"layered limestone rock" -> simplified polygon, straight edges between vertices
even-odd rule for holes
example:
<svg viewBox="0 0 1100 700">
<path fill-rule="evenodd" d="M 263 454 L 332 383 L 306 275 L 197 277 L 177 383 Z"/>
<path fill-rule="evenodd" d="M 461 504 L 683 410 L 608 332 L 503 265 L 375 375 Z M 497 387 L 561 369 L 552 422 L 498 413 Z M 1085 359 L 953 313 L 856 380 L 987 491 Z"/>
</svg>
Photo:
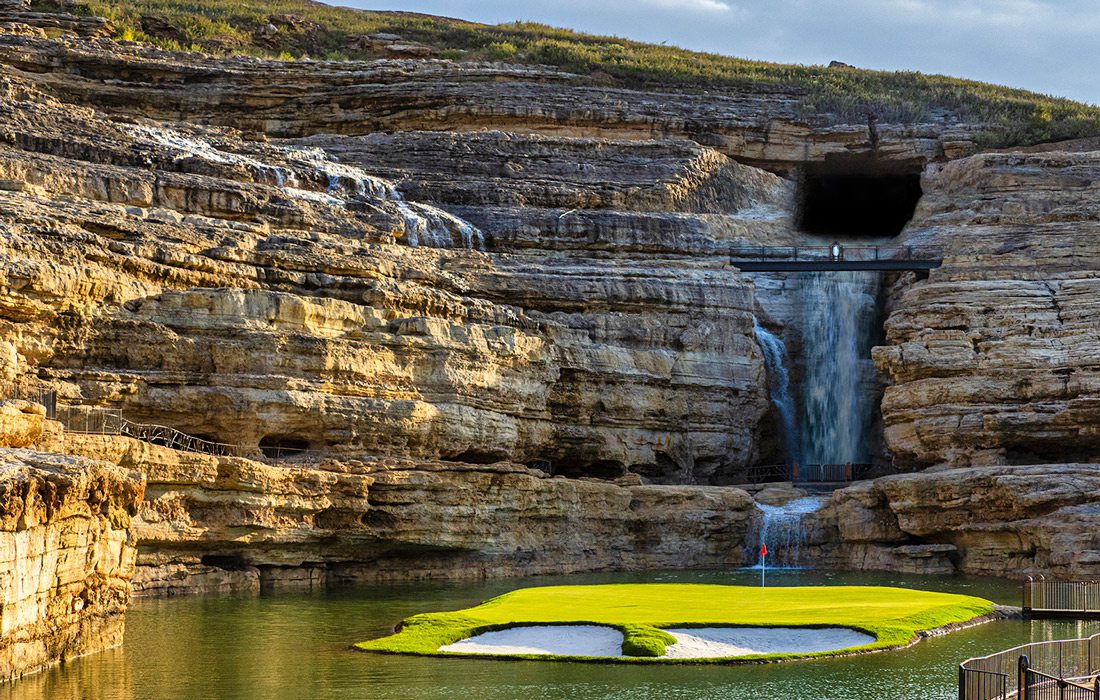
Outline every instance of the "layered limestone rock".
<svg viewBox="0 0 1100 700">
<path fill-rule="evenodd" d="M 928 170 L 923 185 L 925 194 L 906 236 L 907 243 L 939 246 L 946 252 L 946 262 L 925 281 L 912 285 L 897 300 L 886 324 L 886 346 L 875 350 L 876 363 L 892 382 L 882 402 L 886 443 L 899 466 L 1019 464 L 1100 459 L 1100 378 L 1095 367 L 1100 347 L 1100 334 L 1092 313 L 1100 297 L 1100 281 L 1094 273 L 1100 260 L 1098 195 L 1100 191 L 1100 154 L 1093 152 L 982 154 Z"/>
<path fill-rule="evenodd" d="M 687 138 L 747 163 L 766 163 L 770 168 L 792 170 L 808 160 L 820 160 L 831 154 L 874 153 L 882 159 L 923 161 L 973 152 L 975 129 L 959 124 L 879 125 L 873 137 L 866 124 L 843 124 L 821 117 L 809 118 L 800 112 L 800 90 L 773 86 L 723 94 L 693 94 L 599 87 L 588 78 L 547 67 L 434 60 L 384 60 L 364 62 L 267 61 L 246 57 L 215 57 L 159 51 L 139 46 L 0 34 L 0 62 L 29 76 L 44 89 L 117 114 L 223 125 L 280 137 L 424 130 L 469 132 L 486 128 L 547 135 L 617 139 Z"/>
<path fill-rule="evenodd" d="M 1019 577 L 1033 573 L 1076 580 L 1100 575 L 1100 472 L 1095 465 L 1045 465 L 969 468 L 889 476 L 835 492 L 817 525 L 828 532 L 822 539 L 840 543 L 822 548 L 822 559 L 835 566 L 944 573 L 953 571 Z"/>
<path fill-rule="evenodd" d="M 351 581 L 364 582 L 601 571 L 740 565 L 743 539 L 755 507 L 749 494 L 734 488 L 632 485 L 559 478 L 515 464 L 470 465 L 378 458 L 347 458 L 316 463 L 292 462 L 276 466 L 238 458 L 183 453 L 128 438 L 68 434 L 64 449 L 142 470 L 148 479 L 145 503 L 132 528 L 139 547 L 135 590 L 143 594 L 169 594 L 216 590 L 248 590 L 266 586 L 299 586 Z"/>
<path fill-rule="evenodd" d="M 27 401 L 17 400 L 13 400 L 0 403 L 0 448 L 23 448 L 34 444 L 42 435 L 45 425 L 45 411 L 42 406 Z"/>
<path fill-rule="evenodd" d="M 444 211 L 407 200 L 388 182 L 312 148 L 247 142 L 231 131 L 109 122 L 99 113 L 41 99 L 0 103 L 8 120 L 0 152 L 1 202 L 8 224 L 3 237 L 0 310 L 25 381 L 46 381 L 60 389 L 62 404 L 121 407 L 130 421 L 159 424 L 254 451 L 262 442 L 303 445 L 315 451 L 364 451 L 416 458 L 550 463 L 555 473 L 616 477 L 630 470 L 662 482 L 728 482 L 757 456 L 753 433 L 766 408 L 761 357 L 751 334 L 752 288 L 722 257 L 665 259 L 629 251 L 570 256 L 477 251 L 480 232 Z M 715 177 L 747 207 L 789 195 L 775 177 L 682 145 L 655 150 L 684 165 L 655 172 L 647 189 L 660 194 L 670 171 L 682 197 L 706 202 Z M 693 180 L 697 164 L 716 157 L 721 175 Z M 643 174 L 636 173 L 620 187 L 635 192 Z"/>
<path fill-rule="evenodd" d="M 0 680 L 9 680 L 58 662 L 122 643 L 123 615 L 129 601 L 135 562 L 135 539 L 129 528 L 142 500 L 144 483 L 140 476 L 109 464 L 85 459 L 22 450 L 0 449 L 0 632 Z"/>
</svg>

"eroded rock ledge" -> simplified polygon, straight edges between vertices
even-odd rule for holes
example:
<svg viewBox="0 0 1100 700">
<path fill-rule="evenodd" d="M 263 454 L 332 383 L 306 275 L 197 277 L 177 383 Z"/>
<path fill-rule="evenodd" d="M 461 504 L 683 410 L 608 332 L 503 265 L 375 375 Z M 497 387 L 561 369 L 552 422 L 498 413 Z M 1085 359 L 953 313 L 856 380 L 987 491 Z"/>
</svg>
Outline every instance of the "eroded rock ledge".
<svg viewBox="0 0 1100 700">
<path fill-rule="evenodd" d="M 128 528 L 143 499 L 144 479 L 136 474 L 104 462 L 19 449 L 0 449 L 0 680 L 10 680 L 57 662 L 121 644 L 123 631 L 123 614 L 129 602 L 137 541 Z"/>
<path fill-rule="evenodd" d="M 478 465 L 383 458 L 350 458 L 274 466 L 239 458 L 183 453 L 125 437 L 65 435 L 65 450 L 142 470 L 148 477 L 146 497 L 132 530 L 139 546 L 135 593 L 155 595 L 338 583 L 512 576 L 589 571 L 724 567 L 742 564 L 742 542 L 756 508 L 749 494 L 739 489 L 720 487 L 648 486 L 550 477 L 540 471 L 509 463 Z"/>
</svg>

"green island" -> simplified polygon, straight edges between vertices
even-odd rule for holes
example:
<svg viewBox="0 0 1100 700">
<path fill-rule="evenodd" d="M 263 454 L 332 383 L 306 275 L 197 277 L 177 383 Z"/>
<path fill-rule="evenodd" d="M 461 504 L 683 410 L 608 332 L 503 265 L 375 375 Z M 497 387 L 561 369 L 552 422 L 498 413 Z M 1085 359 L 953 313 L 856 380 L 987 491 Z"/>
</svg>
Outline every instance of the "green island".
<svg viewBox="0 0 1100 700">
<path fill-rule="evenodd" d="M 419 614 L 403 620 L 397 634 L 356 644 L 359 650 L 383 653 L 427 655 L 458 655 L 439 648 L 482 633 L 527 625 L 603 625 L 618 629 L 623 635 L 623 657 L 603 657 L 533 654 L 502 654 L 497 656 L 534 659 L 680 663 L 780 660 L 844 654 L 900 647 L 914 642 L 919 632 L 969 621 L 994 612 L 993 602 L 971 596 L 888 587 L 866 586 L 835 586 L 763 587 L 704 584 L 616 584 L 608 585 L 555 586 L 524 588 L 501 595 L 474 607 L 458 611 Z M 693 659 L 662 659 L 667 645 L 677 641 L 663 629 L 669 627 L 844 627 L 874 635 L 874 643 L 828 651 L 792 654 L 765 654 Z"/>
</svg>

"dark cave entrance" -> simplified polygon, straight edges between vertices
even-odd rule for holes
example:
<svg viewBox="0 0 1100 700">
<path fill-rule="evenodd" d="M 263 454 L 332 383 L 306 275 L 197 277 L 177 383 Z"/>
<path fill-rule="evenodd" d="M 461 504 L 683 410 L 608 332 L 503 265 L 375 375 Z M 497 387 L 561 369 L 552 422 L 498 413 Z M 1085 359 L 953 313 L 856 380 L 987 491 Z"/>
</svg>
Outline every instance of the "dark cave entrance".
<svg viewBox="0 0 1100 700">
<path fill-rule="evenodd" d="M 306 440 L 298 437 L 277 435 L 278 436 L 266 436 L 260 440 L 259 446 L 264 456 L 270 459 L 280 459 L 295 456 L 306 452 L 310 447 L 310 443 Z"/>
<path fill-rule="evenodd" d="M 922 193 L 920 178 L 922 164 L 918 161 L 887 162 L 867 157 L 833 157 L 820 162 L 806 164 L 800 178 L 798 228 L 807 233 L 828 236 L 892 237 L 899 234 L 912 217 Z"/>
</svg>

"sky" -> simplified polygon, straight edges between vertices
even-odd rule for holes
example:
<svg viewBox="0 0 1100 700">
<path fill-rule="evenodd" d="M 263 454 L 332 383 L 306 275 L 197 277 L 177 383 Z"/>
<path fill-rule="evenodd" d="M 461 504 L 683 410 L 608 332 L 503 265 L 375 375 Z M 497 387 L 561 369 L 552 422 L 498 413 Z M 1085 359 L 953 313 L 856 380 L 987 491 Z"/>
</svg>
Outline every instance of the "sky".
<svg viewBox="0 0 1100 700">
<path fill-rule="evenodd" d="M 337 3 L 361 8 L 415 11 L 494 24 L 519 20 L 534 21 L 590 33 L 611 35 L 758 60 L 806 64 L 827 64 L 833 59 L 863 68 L 944 74 L 1017 87 L 1100 105 L 1100 3 L 1096 0 L 552 0 L 341 0 Z"/>
</svg>

